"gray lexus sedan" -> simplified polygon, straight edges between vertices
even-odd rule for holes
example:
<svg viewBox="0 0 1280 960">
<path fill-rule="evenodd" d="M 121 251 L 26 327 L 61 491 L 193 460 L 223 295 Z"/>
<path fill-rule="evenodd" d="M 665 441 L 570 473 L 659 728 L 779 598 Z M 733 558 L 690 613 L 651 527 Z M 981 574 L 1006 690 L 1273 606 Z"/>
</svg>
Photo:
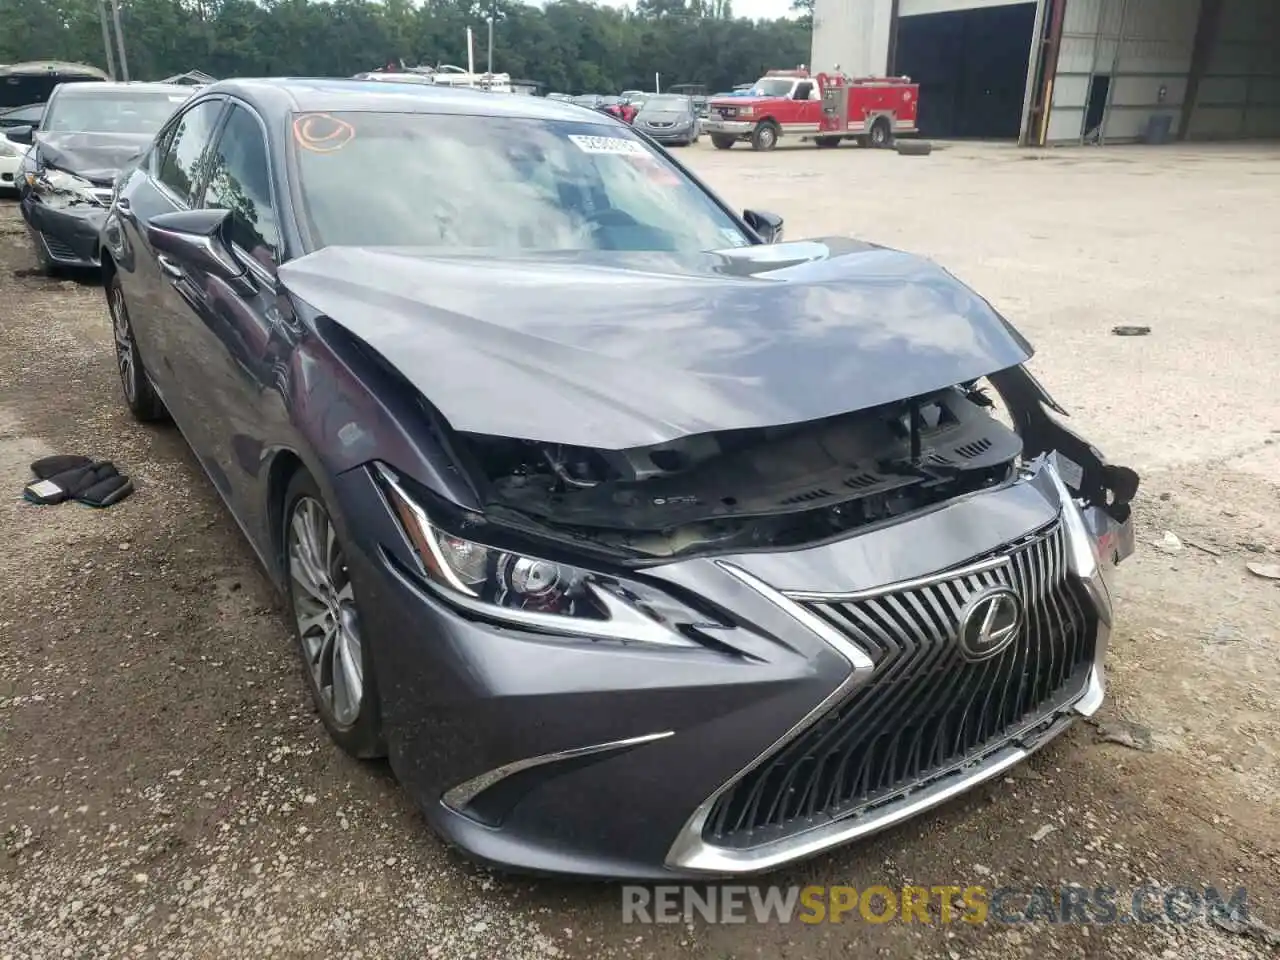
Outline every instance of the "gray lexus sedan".
<svg viewBox="0 0 1280 960">
<path fill-rule="evenodd" d="M 1108 571 L 1133 549 L 1129 505 L 1139 482 L 1064 425 L 1064 412 L 1025 368 L 1032 348 L 985 300 L 927 259 L 848 238 L 783 241 L 780 216 L 735 209 L 629 126 L 567 103 L 435 87 L 342 80 L 234 80 L 208 85 L 182 106 L 117 185 L 99 247 L 124 401 L 139 420 L 174 420 L 290 606 L 306 683 L 333 741 L 358 758 L 383 755 L 439 833 L 474 857 L 517 869 L 622 878 L 703 877 L 759 872 L 847 843 L 904 820 L 1002 773 L 1101 705 L 1112 608 Z"/>
</svg>

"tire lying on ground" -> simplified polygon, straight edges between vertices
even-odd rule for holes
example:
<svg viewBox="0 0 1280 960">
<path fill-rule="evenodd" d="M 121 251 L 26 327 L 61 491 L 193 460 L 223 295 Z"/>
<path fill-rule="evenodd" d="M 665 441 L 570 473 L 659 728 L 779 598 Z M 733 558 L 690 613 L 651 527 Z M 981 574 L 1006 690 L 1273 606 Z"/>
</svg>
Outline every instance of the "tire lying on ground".
<svg viewBox="0 0 1280 960">
<path fill-rule="evenodd" d="M 932 146 L 931 142 L 923 140 L 899 140 L 894 145 L 894 147 L 900 155 L 913 156 L 925 156 L 930 154 L 932 150 Z"/>
</svg>

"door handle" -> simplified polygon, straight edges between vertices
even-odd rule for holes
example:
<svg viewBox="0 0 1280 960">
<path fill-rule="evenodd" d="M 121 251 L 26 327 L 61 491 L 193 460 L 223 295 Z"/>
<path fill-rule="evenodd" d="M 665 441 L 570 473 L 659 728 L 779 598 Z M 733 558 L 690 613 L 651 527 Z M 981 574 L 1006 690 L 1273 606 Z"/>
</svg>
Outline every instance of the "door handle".
<svg viewBox="0 0 1280 960">
<path fill-rule="evenodd" d="M 176 279 L 184 279 L 186 275 L 185 271 L 179 264 L 163 254 L 156 254 L 156 261 L 161 271 L 170 277 Z"/>
</svg>

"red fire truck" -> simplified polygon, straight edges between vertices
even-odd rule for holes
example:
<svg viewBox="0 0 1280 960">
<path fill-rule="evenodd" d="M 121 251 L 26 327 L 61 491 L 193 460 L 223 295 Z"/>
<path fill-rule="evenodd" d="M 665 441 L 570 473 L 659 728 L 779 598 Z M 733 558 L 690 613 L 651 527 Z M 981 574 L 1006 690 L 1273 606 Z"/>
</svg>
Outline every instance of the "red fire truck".
<svg viewBox="0 0 1280 960">
<path fill-rule="evenodd" d="M 718 149 L 730 149 L 738 140 L 747 140 L 755 150 L 772 150 L 781 136 L 796 136 L 803 140 L 812 140 L 820 147 L 834 147 L 843 139 L 855 139 L 862 145 L 887 148 L 896 136 L 918 132 L 916 121 L 920 87 L 907 77 L 852 78 L 838 72 L 820 73 L 813 77 L 806 69 L 770 71 L 754 85 L 750 95 L 711 98 L 702 128 Z"/>
</svg>

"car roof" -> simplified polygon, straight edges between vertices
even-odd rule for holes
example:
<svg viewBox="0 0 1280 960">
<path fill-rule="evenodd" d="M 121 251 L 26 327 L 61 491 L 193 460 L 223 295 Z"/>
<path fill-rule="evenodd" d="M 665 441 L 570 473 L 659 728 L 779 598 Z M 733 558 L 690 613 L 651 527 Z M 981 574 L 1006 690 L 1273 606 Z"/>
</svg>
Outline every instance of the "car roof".
<svg viewBox="0 0 1280 960">
<path fill-rule="evenodd" d="M 146 93 L 164 93 L 186 97 L 192 96 L 198 89 L 190 85 L 138 82 L 98 82 L 96 83 L 71 83 L 60 85 L 60 97 L 72 94 L 77 97 L 99 97 L 109 99 L 123 91 L 134 91 Z"/>
<path fill-rule="evenodd" d="M 202 97 L 222 93 L 243 99 L 264 114 L 317 112 L 445 113 L 467 115 L 584 122 L 585 114 L 580 108 L 557 100 L 438 85 L 327 78 L 225 79 L 201 89 Z M 598 123 L 616 122 L 602 115 Z"/>
</svg>

